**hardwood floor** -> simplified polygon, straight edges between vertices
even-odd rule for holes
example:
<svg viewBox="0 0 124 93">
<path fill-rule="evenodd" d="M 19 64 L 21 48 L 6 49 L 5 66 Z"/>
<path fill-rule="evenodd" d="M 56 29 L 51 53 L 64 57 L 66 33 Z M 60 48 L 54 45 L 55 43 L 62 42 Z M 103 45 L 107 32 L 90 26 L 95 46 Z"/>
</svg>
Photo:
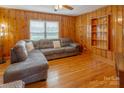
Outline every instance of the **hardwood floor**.
<svg viewBox="0 0 124 93">
<path fill-rule="evenodd" d="M 95 87 L 102 88 L 104 87 L 109 88 L 114 87 L 118 87 L 118 80 L 116 78 L 116 74 L 114 64 L 109 60 L 103 58 L 103 59 L 97 56 L 90 55 L 89 53 L 84 53 L 81 55 L 70 57 L 65 58 L 49 61 L 49 64 L 48 77 L 47 81 L 41 81 L 33 83 L 26 85 L 27 88 L 59 88 L 91 88 Z M 4 71 L 5 68 L 2 68 L 4 69 L 0 71 Z"/>
</svg>

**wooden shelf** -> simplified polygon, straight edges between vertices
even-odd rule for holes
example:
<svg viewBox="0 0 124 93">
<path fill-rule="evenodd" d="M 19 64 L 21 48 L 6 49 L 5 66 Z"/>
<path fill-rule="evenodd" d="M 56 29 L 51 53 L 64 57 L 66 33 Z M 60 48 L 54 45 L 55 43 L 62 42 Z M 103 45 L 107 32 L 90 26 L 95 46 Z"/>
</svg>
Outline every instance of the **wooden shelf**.
<svg viewBox="0 0 124 93">
<path fill-rule="evenodd" d="M 97 24 L 93 24 L 92 26 L 97 26 Z"/>
<path fill-rule="evenodd" d="M 97 41 L 97 39 L 92 39 L 92 41 Z"/>
<path fill-rule="evenodd" d="M 96 24 L 99 25 L 109 25 L 106 23 L 104 24 Z"/>
<path fill-rule="evenodd" d="M 106 39 L 100 39 L 92 38 L 92 40 L 102 41 L 106 41 Z"/>
<path fill-rule="evenodd" d="M 92 31 L 92 33 L 97 33 L 95 34 L 100 33 L 109 33 L 107 32 L 103 31 L 105 32 L 99 31 L 100 32 Z"/>
<path fill-rule="evenodd" d="M 109 33 L 105 31 L 98 31 L 100 32 L 95 32 L 98 33 Z"/>
<path fill-rule="evenodd" d="M 106 16 L 97 18 L 91 19 L 91 32 L 92 36 L 91 34 L 92 37 L 91 40 L 92 38 L 91 43 L 92 41 L 92 46 L 96 48 L 107 50 L 109 50 L 109 15 Z"/>
<path fill-rule="evenodd" d="M 106 50 L 106 48 L 96 47 L 98 46 L 91 46 L 98 49 Z"/>
</svg>

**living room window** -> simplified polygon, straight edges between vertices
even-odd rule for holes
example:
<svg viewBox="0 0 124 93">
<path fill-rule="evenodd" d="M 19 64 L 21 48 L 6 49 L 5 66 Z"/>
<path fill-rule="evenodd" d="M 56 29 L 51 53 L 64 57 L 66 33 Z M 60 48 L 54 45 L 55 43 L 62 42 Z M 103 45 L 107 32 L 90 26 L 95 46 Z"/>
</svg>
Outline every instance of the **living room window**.
<svg viewBox="0 0 124 93">
<path fill-rule="evenodd" d="M 31 40 L 35 40 L 46 39 L 57 39 L 59 36 L 59 22 L 55 21 L 43 21 L 35 20 L 31 20 L 30 23 L 30 36 Z"/>
</svg>

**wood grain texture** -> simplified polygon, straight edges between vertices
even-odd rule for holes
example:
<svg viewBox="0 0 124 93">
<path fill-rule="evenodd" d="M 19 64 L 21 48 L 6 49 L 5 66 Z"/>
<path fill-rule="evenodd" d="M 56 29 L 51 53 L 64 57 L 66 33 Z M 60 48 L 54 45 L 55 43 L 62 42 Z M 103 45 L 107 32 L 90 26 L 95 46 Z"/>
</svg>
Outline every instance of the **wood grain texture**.
<svg viewBox="0 0 124 93">
<path fill-rule="evenodd" d="M 89 13 L 83 14 L 77 17 L 76 18 L 76 38 L 77 42 L 79 42 L 81 44 L 85 45 L 87 49 L 92 51 L 92 53 L 94 53 L 98 55 L 100 55 L 104 57 L 108 58 L 112 60 L 114 60 L 114 52 L 122 52 L 122 42 L 123 28 L 124 28 L 122 24 L 122 20 L 124 20 L 123 12 L 124 6 L 105 6 L 105 7 L 98 9 Z M 110 39 L 109 44 L 110 50 L 108 51 L 98 49 L 94 48 L 92 48 L 91 43 L 91 18 L 103 16 L 105 15 L 110 15 L 110 23 L 109 27 L 110 26 L 109 32 L 110 36 L 109 34 L 109 41 Z M 84 26 L 87 29 L 83 29 Z M 87 42 L 84 42 L 85 41 Z"/>
<path fill-rule="evenodd" d="M 75 40 L 75 17 L 62 15 L 51 14 L 43 13 L 28 11 L 12 9 L 0 8 L 0 24 L 3 23 L 7 26 L 6 27 L 5 31 L 7 34 L 4 39 L 4 56 L 6 56 L 6 57 L 10 55 L 10 48 L 12 48 L 17 41 L 24 39 L 30 39 L 30 28 L 29 30 L 30 24 L 30 20 L 40 20 L 53 21 L 57 21 L 59 22 L 59 26 L 60 30 L 59 35 L 61 37 L 67 37 L 73 39 L 71 40 Z M 0 53 L 1 55 L 1 51 Z"/>
<path fill-rule="evenodd" d="M 64 58 L 50 61 L 48 62 L 49 64 L 48 77 L 47 81 L 41 81 L 33 83 L 26 85 L 27 88 L 58 88 L 56 87 L 65 88 L 96 88 L 94 87 L 100 88 L 98 87 L 102 88 L 102 87 L 106 88 L 110 87 L 115 88 L 113 87 L 118 87 L 118 81 L 116 78 L 115 66 L 113 61 L 107 59 L 100 56 L 95 55 L 91 55 L 91 53 L 87 52 L 86 52 L 81 55 Z M 2 82 L 3 73 L 9 64 L 9 61 L 5 64 L 0 65 L 0 85 Z"/>
</svg>

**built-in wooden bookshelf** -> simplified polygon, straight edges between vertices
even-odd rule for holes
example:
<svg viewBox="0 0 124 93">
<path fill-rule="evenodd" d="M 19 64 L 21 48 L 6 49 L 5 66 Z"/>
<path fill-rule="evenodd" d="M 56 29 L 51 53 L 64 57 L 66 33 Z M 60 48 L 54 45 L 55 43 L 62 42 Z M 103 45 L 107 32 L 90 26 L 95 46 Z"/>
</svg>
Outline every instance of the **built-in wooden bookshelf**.
<svg viewBox="0 0 124 93">
<path fill-rule="evenodd" d="M 109 15 L 105 15 L 107 16 L 103 16 L 96 18 L 92 18 L 91 21 L 91 28 L 92 32 L 91 30 L 92 39 L 91 37 L 92 46 L 100 49 L 109 50 L 109 26 L 110 22 L 109 18 L 110 20 Z"/>
</svg>

